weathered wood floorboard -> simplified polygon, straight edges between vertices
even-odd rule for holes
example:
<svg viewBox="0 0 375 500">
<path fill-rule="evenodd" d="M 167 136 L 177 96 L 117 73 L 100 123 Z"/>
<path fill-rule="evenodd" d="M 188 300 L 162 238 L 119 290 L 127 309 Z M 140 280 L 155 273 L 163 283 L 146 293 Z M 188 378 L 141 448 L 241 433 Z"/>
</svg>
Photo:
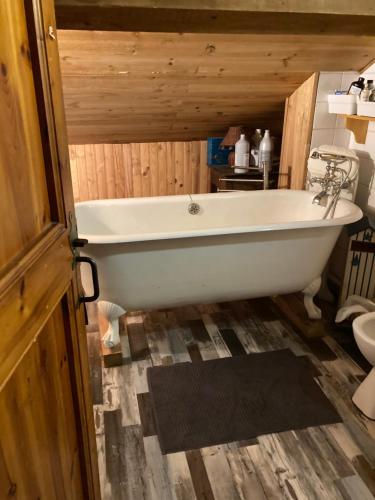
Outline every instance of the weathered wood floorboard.
<svg viewBox="0 0 375 500">
<path fill-rule="evenodd" d="M 366 374 L 334 338 L 323 322 L 307 331 L 307 338 L 299 328 L 304 328 L 308 323 L 299 319 L 294 322 L 284 317 L 285 311 L 289 314 L 299 299 L 295 298 L 290 302 L 284 298 L 283 303 L 269 299 L 252 300 L 132 314 L 123 320 L 128 324 L 122 339 L 123 345 L 128 346 L 122 367 L 106 368 L 98 364 L 95 328 L 91 327 L 90 336 L 95 417 L 102 498 L 107 500 L 232 500 L 323 499 L 368 500 L 375 496 L 375 423 L 365 418 L 352 404 L 351 395 Z M 288 348 L 311 364 L 312 375 L 341 415 L 343 423 L 262 436 L 246 442 L 233 443 L 166 455 L 161 455 L 150 399 L 147 377 L 147 368 L 153 365 L 165 365 L 183 362 L 192 362 L 273 350 Z"/>
</svg>

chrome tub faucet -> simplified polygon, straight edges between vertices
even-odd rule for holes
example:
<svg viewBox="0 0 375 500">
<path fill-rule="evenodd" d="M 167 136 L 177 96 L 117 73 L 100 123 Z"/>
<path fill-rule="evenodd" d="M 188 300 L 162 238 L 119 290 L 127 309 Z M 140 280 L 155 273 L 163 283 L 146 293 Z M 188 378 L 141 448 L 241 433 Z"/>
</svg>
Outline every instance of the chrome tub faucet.
<svg viewBox="0 0 375 500">
<path fill-rule="evenodd" d="M 327 218 L 330 213 L 332 218 L 342 189 L 348 189 L 353 181 L 350 179 L 350 175 L 352 168 L 352 162 L 351 158 L 339 155 L 314 151 L 311 156 L 311 158 L 318 158 L 326 162 L 326 174 L 322 177 L 316 176 L 309 179 L 310 185 L 317 184 L 321 186 L 322 191 L 313 197 L 312 203 L 321 206 L 327 207 L 323 219 Z M 337 166 L 345 162 L 349 162 L 349 168 L 346 170 Z M 332 198 L 328 204 L 329 197 Z"/>
<path fill-rule="evenodd" d="M 327 204 L 329 196 L 328 192 L 325 190 L 322 191 L 313 197 L 312 203 L 318 205 L 323 206 L 327 206 Z"/>
</svg>

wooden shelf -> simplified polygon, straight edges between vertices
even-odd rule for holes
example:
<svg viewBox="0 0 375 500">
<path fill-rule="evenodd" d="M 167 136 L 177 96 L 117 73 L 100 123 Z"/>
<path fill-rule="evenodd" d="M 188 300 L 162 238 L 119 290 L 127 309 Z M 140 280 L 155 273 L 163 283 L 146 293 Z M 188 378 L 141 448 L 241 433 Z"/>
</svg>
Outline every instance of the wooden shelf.
<svg viewBox="0 0 375 500">
<path fill-rule="evenodd" d="M 368 125 L 369 121 L 375 121 L 375 117 L 371 117 L 359 115 L 342 115 L 345 116 L 346 125 L 346 128 L 352 131 L 354 135 L 356 142 L 360 144 L 365 144 L 368 129 Z"/>
</svg>

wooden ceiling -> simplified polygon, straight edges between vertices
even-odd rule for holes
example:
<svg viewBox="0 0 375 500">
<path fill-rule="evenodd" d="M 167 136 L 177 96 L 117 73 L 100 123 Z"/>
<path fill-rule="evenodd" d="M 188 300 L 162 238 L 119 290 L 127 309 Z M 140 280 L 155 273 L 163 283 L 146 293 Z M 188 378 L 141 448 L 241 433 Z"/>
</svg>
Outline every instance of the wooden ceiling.
<svg viewBox="0 0 375 500">
<path fill-rule="evenodd" d="M 236 33 L 303 33 L 353 35 L 375 35 L 375 6 L 373 0 L 222 0 L 55 0 L 56 12 L 58 27 L 65 29 L 74 29 L 163 32 Z"/>
<path fill-rule="evenodd" d="M 315 71 L 341 71 L 360 70 L 375 58 L 375 38 L 364 36 L 265 34 L 146 33 L 138 32 L 59 30 L 58 34 L 69 139 L 71 144 L 94 143 L 137 142 L 202 139 L 208 136 L 223 134 L 230 125 L 243 124 L 252 127 L 269 128 L 279 133 L 282 127 L 284 100 Z"/>
</svg>

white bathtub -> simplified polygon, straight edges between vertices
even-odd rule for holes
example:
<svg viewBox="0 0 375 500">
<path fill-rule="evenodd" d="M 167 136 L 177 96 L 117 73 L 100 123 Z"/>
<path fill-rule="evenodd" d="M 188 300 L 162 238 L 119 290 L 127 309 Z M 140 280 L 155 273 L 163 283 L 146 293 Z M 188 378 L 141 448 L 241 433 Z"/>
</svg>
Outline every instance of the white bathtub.
<svg viewBox="0 0 375 500">
<path fill-rule="evenodd" d="M 82 253 L 95 259 L 98 265 L 100 288 L 100 299 L 116 303 L 128 311 L 259 297 L 302 291 L 311 284 L 307 295 L 313 296 L 319 286 L 319 279 L 343 225 L 359 220 L 363 214 L 357 206 L 346 200 L 339 200 L 333 220 L 322 220 L 325 208 L 312 204 L 313 192 L 287 190 L 262 191 L 193 195 L 193 201 L 201 205 L 201 212 L 195 216 L 188 213 L 189 197 L 185 195 L 160 197 L 90 201 L 75 204 L 79 236 L 90 241 Z M 82 281 L 87 294 L 91 293 L 90 277 L 83 271 Z"/>
</svg>

